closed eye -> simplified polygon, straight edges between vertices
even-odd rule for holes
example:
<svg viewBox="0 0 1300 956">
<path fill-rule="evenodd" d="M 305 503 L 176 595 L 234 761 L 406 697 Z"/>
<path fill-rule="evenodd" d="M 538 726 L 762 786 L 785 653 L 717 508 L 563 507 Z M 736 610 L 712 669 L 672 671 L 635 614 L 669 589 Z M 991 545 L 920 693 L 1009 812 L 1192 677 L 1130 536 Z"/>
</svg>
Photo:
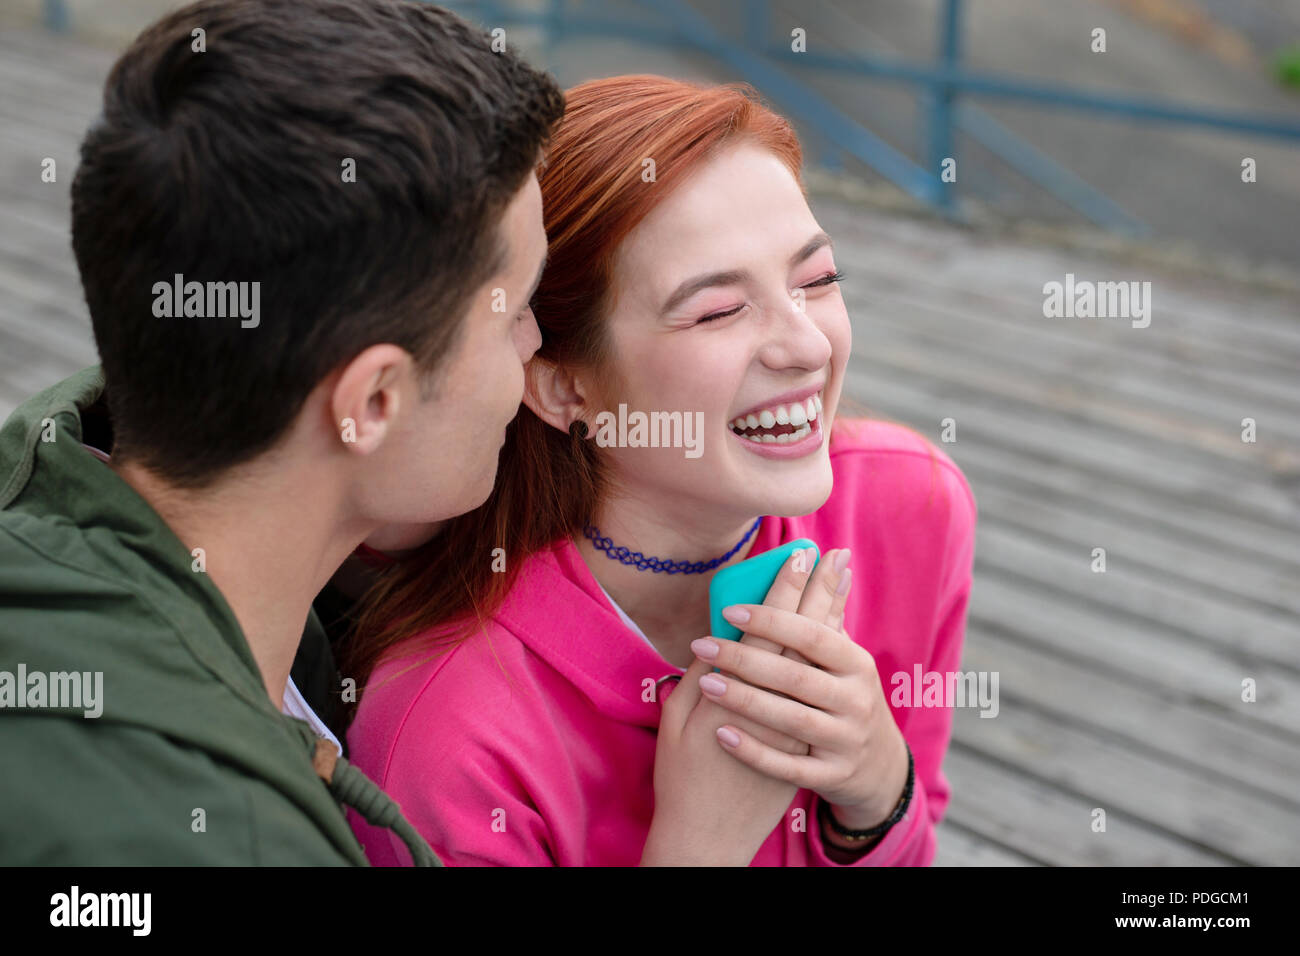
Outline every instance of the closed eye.
<svg viewBox="0 0 1300 956">
<path fill-rule="evenodd" d="M 731 316 L 738 313 L 744 308 L 744 304 L 730 310 L 705 316 L 698 320 L 699 323 L 707 322 Z"/>
<path fill-rule="evenodd" d="M 841 272 L 837 271 L 828 274 L 801 287 L 802 288 L 811 288 L 824 287 L 842 280 L 845 275 Z M 743 304 L 730 310 L 704 316 L 697 320 L 697 324 L 708 322 L 728 317 L 739 313 L 745 306 Z"/>
<path fill-rule="evenodd" d="M 802 287 L 803 288 L 809 288 L 825 286 L 841 281 L 845 276 L 842 272 L 837 271 L 820 278 Z"/>
</svg>

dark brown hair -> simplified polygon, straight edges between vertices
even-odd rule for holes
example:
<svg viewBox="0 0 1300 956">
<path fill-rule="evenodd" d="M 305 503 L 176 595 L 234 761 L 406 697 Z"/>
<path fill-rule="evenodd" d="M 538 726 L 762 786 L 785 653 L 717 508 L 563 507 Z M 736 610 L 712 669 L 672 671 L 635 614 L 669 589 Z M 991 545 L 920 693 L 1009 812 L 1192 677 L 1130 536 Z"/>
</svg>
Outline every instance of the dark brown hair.
<svg viewBox="0 0 1300 956">
<path fill-rule="evenodd" d="M 502 266 L 501 214 L 536 164 L 564 102 L 556 83 L 508 51 L 494 52 L 489 36 L 447 11 L 428 4 L 393 0 L 204 0 L 171 13 L 142 34 L 118 60 L 106 81 L 102 115 L 86 135 L 72 192 L 73 244 L 107 385 L 116 459 L 135 460 L 177 486 L 203 487 L 229 467 L 257 456 L 282 436 L 319 380 L 372 344 L 394 343 L 412 353 L 428 386 L 440 360 L 454 348 L 470 296 Z M 179 274 L 188 282 L 259 282 L 261 323 L 245 329 L 238 318 L 156 317 L 153 287 Z M 344 176 L 347 162 L 355 164 L 354 182 Z"/>
</svg>

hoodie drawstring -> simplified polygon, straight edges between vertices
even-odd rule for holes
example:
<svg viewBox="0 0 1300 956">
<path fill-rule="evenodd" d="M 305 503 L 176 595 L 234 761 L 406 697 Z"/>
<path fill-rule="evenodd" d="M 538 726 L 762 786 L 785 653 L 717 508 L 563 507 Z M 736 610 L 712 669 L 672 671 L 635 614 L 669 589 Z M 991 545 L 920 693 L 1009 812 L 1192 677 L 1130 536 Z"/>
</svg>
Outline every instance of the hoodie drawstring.
<svg viewBox="0 0 1300 956">
<path fill-rule="evenodd" d="M 370 825 L 392 830 L 403 841 L 411 855 L 415 866 L 443 867 L 443 863 L 420 835 L 401 813 L 399 805 L 363 773 L 338 754 L 334 744 L 320 738 L 312 761 L 318 775 L 323 779 L 334 798 L 346 806 L 353 807 Z"/>
</svg>

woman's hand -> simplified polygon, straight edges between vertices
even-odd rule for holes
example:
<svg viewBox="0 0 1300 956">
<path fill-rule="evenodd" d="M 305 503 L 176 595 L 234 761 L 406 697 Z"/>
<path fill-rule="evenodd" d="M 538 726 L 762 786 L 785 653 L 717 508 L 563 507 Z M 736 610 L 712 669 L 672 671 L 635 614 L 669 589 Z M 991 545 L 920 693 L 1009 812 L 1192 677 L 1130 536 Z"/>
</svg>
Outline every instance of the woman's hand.
<svg viewBox="0 0 1300 956">
<path fill-rule="evenodd" d="M 697 659 L 662 705 L 663 710 L 657 738 L 654 772 L 655 809 L 640 865 L 704 865 L 747 866 L 781 820 L 797 792 L 797 786 L 756 770 L 731 756 L 718 743 L 717 728 L 736 721 L 733 714 L 701 697 L 698 682 L 713 666 Z"/>
<path fill-rule="evenodd" d="M 663 702 L 654 767 L 655 810 L 641 865 L 747 865 L 783 817 L 799 787 L 749 767 L 719 746 L 717 730 L 724 725 L 738 728 L 776 752 L 805 755 L 808 744 L 732 713 L 702 696 L 699 683 L 714 667 L 698 658 Z M 792 554 L 765 598 L 765 606 L 774 610 L 799 608 L 810 579 L 806 562 Z M 755 637 L 744 637 L 754 651 L 777 659 L 782 649 L 780 645 Z"/>
<path fill-rule="evenodd" d="M 700 660 L 720 668 L 725 676 L 711 675 L 723 692 L 715 695 L 707 677 L 702 688 L 705 697 L 739 716 L 810 744 L 808 755 L 793 754 L 770 747 L 735 724 L 727 724 L 738 744 L 729 747 L 723 733 L 718 738 L 733 756 L 763 774 L 815 792 L 830 804 L 841 825 L 864 830 L 887 819 L 907 783 L 907 747 L 888 707 L 872 655 L 843 631 L 843 613 L 851 578 L 845 550 L 826 555 L 810 581 L 798 612 L 766 605 L 735 605 L 723 613 L 736 626 L 787 651 L 781 655 L 739 643 L 703 637 L 691 645 Z M 823 616 L 817 613 L 818 601 L 830 604 Z"/>
</svg>

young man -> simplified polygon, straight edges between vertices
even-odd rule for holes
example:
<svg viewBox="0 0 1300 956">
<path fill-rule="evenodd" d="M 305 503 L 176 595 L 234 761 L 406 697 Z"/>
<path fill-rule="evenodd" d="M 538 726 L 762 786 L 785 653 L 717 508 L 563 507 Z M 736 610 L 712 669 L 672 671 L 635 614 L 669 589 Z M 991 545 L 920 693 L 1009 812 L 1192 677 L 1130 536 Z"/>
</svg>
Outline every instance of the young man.
<svg viewBox="0 0 1300 956">
<path fill-rule="evenodd" d="M 384 0 L 206 0 L 173 13 L 138 37 L 107 78 L 103 114 L 87 134 L 72 195 L 73 244 L 102 362 L 26 402 L 0 431 L 0 864 L 365 864 L 340 804 L 399 831 L 419 863 L 439 863 L 394 804 L 346 762 L 289 678 L 297 649 L 324 641 L 310 603 L 347 555 L 381 525 L 432 523 L 483 503 L 540 334 L 527 307 L 547 248 L 534 169 L 564 102 L 556 84 L 453 15 L 422 3 Z"/>
</svg>

